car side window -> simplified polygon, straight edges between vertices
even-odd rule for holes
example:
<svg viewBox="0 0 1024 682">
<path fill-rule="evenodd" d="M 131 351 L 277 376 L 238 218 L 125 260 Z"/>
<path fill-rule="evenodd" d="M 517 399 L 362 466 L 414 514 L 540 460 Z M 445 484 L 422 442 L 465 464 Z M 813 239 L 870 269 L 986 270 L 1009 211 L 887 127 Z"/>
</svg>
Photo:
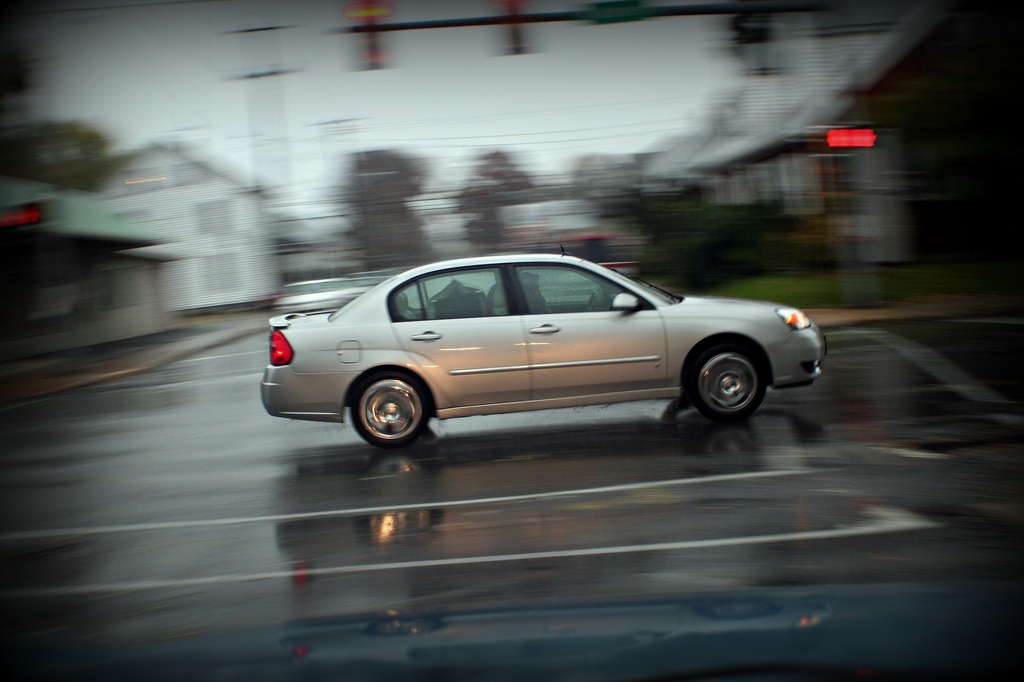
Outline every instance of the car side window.
<svg viewBox="0 0 1024 682">
<path fill-rule="evenodd" d="M 624 289 L 598 276 L 577 268 L 562 266 L 519 266 L 515 270 L 524 296 L 528 314 L 596 312 L 610 310 L 614 297 Z"/>
<path fill-rule="evenodd" d="M 392 293 L 389 301 L 390 315 L 394 322 L 425 320 L 425 310 L 418 282 L 414 282 Z"/>
<path fill-rule="evenodd" d="M 448 272 L 419 279 L 396 290 L 391 296 L 389 305 L 393 321 L 408 321 L 467 318 L 508 315 L 507 299 L 499 270 L 495 268 L 479 268 Z"/>
</svg>

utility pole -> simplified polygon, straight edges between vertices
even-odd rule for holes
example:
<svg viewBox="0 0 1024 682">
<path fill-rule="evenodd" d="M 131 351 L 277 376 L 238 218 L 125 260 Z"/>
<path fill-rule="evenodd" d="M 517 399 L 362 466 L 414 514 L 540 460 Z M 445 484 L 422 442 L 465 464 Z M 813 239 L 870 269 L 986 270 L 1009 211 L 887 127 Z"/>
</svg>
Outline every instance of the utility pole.
<svg viewBox="0 0 1024 682">
<path fill-rule="evenodd" d="M 253 169 L 253 185 L 259 187 L 273 183 L 272 177 L 280 187 L 291 183 L 290 155 L 288 141 L 286 100 L 280 86 L 280 77 L 298 71 L 282 67 L 277 44 L 271 44 L 274 54 L 264 62 L 262 67 L 257 66 L 233 79 L 248 81 L 248 103 L 247 110 L 250 133 L 250 150 Z M 277 32 L 294 27 L 272 25 L 233 31 L 228 33 L 252 38 L 258 36 L 275 37 Z M 245 58 L 248 63 L 256 62 L 257 53 L 253 48 L 251 58 Z"/>
</svg>

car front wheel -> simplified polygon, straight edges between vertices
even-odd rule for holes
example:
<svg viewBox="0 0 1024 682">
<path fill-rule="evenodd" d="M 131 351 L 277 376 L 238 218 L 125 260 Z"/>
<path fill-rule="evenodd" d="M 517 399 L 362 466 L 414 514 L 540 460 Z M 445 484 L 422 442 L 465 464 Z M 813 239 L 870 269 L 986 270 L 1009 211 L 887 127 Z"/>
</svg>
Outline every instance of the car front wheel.
<svg viewBox="0 0 1024 682">
<path fill-rule="evenodd" d="M 410 443 L 418 437 L 426 426 L 429 418 L 427 407 L 429 398 L 421 382 L 410 376 L 395 371 L 371 376 L 357 387 L 350 409 L 353 425 L 362 438 L 372 445 L 383 448 L 401 447 Z"/>
<path fill-rule="evenodd" d="M 707 349 L 699 356 L 684 380 L 684 390 L 696 408 L 707 417 L 719 421 L 732 421 L 746 418 L 758 408 L 764 398 L 766 385 L 751 350 L 739 344 L 724 344 Z"/>
</svg>

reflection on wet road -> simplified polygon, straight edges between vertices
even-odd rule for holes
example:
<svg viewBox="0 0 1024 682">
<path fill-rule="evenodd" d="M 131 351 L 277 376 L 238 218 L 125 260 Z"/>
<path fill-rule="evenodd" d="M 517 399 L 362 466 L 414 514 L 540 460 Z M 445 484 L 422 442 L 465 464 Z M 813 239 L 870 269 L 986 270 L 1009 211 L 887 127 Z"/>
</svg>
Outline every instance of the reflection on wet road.
<svg viewBox="0 0 1024 682">
<path fill-rule="evenodd" d="M 831 334 L 826 377 L 812 388 L 770 394 L 759 414 L 744 424 L 715 424 L 689 410 L 668 414 L 659 402 L 435 422 L 432 435 L 401 451 L 378 451 L 359 440 L 348 426 L 285 422 L 265 416 L 257 392 L 264 338 L 249 339 L 210 355 L 135 378 L 3 409 L 0 419 L 8 444 L 3 463 L 4 514 L 0 522 L 5 630 L 132 638 L 160 637 L 364 611 L 633 598 L 748 586 L 897 581 L 1017 579 L 1021 573 L 1019 502 L 1020 406 L 987 379 L 994 359 L 982 356 L 975 367 L 948 341 L 945 354 L 885 330 L 849 330 Z"/>
</svg>

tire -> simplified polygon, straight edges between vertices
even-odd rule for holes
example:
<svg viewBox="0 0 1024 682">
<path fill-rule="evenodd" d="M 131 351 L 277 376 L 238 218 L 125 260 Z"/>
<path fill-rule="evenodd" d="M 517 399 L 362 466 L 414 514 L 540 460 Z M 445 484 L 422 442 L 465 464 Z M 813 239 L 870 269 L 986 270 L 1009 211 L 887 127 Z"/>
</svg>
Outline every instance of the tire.
<svg viewBox="0 0 1024 682">
<path fill-rule="evenodd" d="M 767 387 L 765 377 L 751 348 L 738 344 L 722 344 L 708 349 L 701 353 L 685 376 L 683 389 L 695 407 L 705 416 L 716 421 L 738 421 L 746 418 L 758 408 L 763 400 Z"/>
<path fill-rule="evenodd" d="M 359 384 L 353 394 L 350 410 L 353 425 L 361 437 L 372 445 L 382 448 L 395 448 L 404 446 L 416 440 L 428 424 L 430 409 L 430 397 L 424 385 L 418 379 L 400 372 L 382 372 L 368 377 Z"/>
</svg>

